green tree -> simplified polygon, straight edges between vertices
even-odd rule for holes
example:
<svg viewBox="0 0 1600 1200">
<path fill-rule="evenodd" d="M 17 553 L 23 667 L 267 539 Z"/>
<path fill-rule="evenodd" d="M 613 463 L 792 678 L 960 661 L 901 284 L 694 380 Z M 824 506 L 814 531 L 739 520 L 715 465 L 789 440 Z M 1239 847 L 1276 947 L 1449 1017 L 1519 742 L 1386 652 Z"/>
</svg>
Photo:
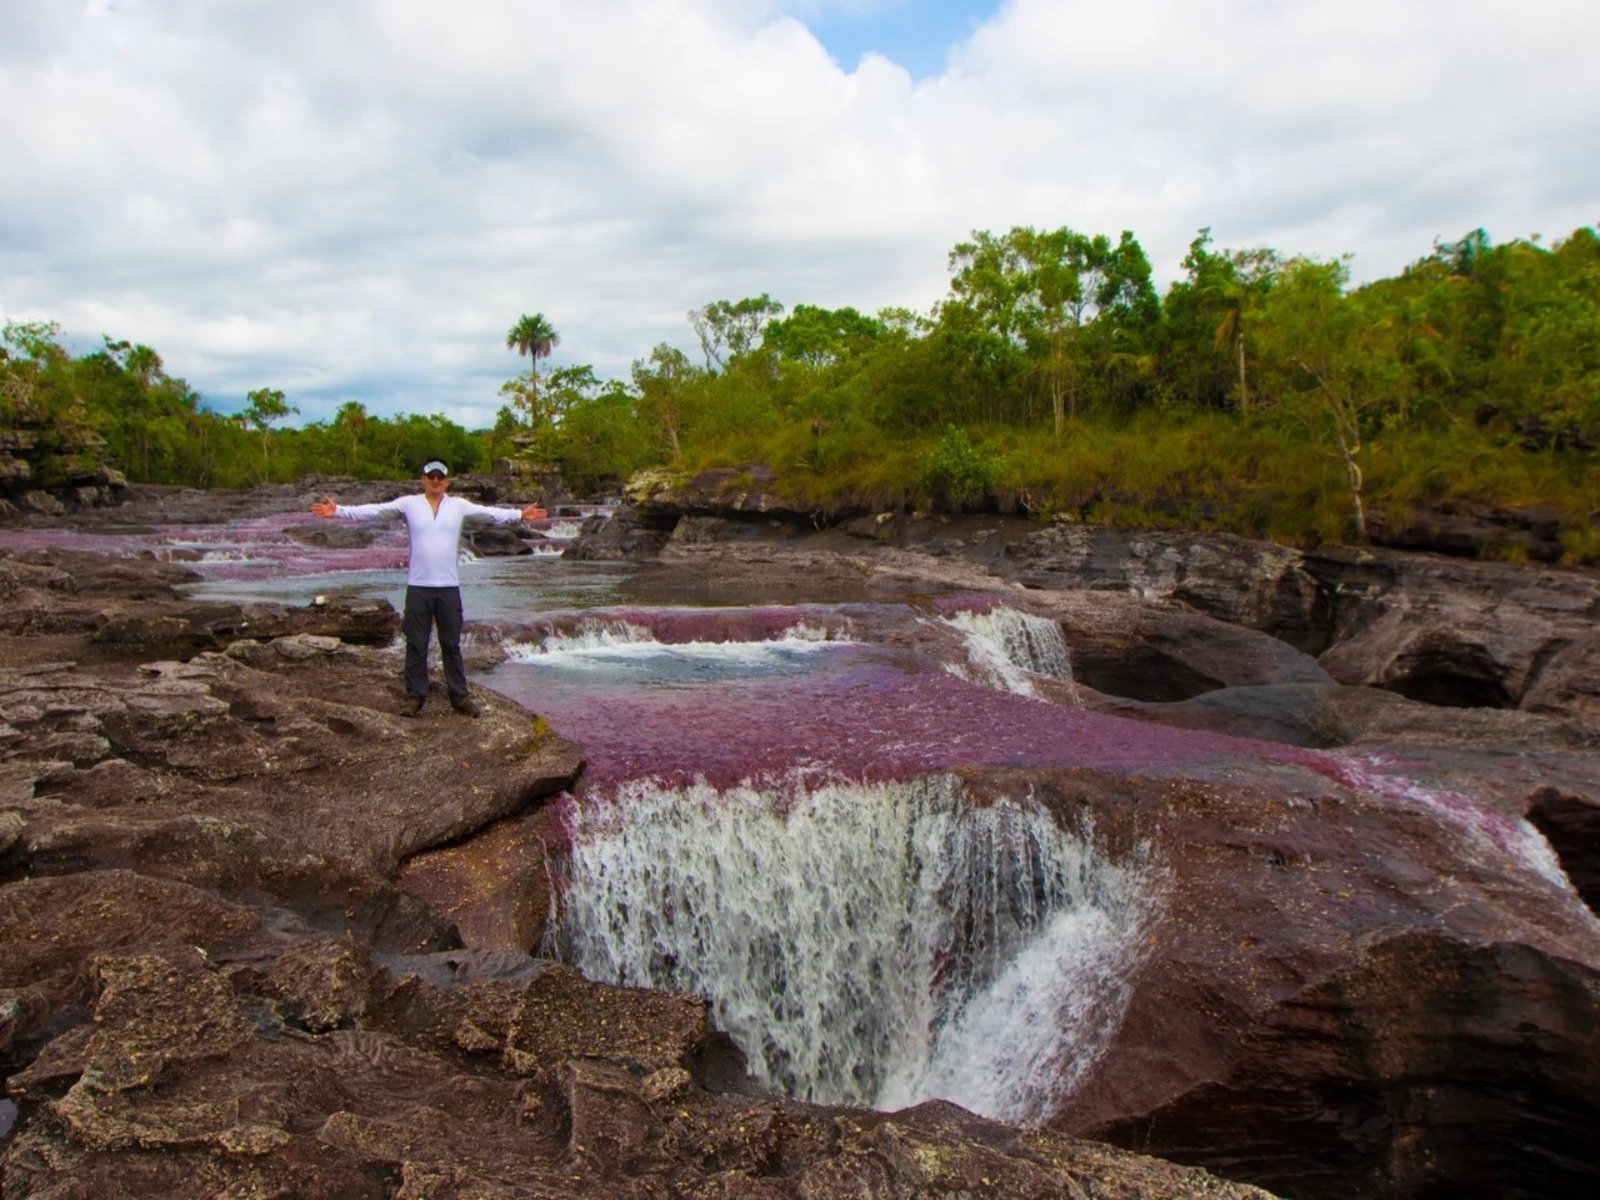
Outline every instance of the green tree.
<svg viewBox="0 0 1600 1200">
<path fill-rule="evenodd" d="M 952 358 L 952 373 L 959 389 L 975 398 L 981 414 L 990 419 L 998 419 L 1010 398 L 1024 365 L 1024 337 L 1019 309 L 1027 283 L 1027 268 L 1017 245 L 1020 229 L 1003 238 L 983 230 L 975 230 L 970 241 L 957 244 L 949 254 L 950 296 L 939 306 L 938 346 Z"/>
<path fill-rule="evenodd" d="M 1520 439 L 1531 449 L 1588 446 L 1600 441 L 1600 240 L 1592 229 L 1581 229 L 1548 251 L 1527 241 L 1502 246 L 1501 333 L 1488 381 L 1501 405 L 1518 413 Z"/>
<path fill-rule="evenodd" d="M 1049 399 L 1054 433 L 1060 437 L 1069 417 L 1076 415 L 1086 374 L 1098 357 L 1133 354 L 1126 335 L 1155 323 L 1159 310 L 1148 261 L 1133 234 L 1125 230 L 1116 244 L 1104 235 L 1085 235 L 1064 227 L 1050 231 L 1016 226 L 1001 238 L 982 230 L 951 252 L 952 298 L 942 310 L 942 325 L 969 352 L 981 357 L 980 375 L 986 377 L 991 395 L 1006 393 L 1024 360 L 1032 376 L 1042 380 Z"/>
<path fill-rule="evenodd" d="M 635 361 L 632 368 L 632 382 L 638 397 L 638 411 L 663 437 L 674 465 L 683 463 L 686 426 L 691 422 L 699 385 L 707 373 L 693 365 L 681 351 L 662 342 L 653 349 L 648 360 Z"/>
<path fill-rule="evenodd" d="M 238 414 L 245 425 L 256 430 L 261 442 L 263 468 L 262 479 L 267 481 L 271 473 L 271 448 L 270 435 L 272 425 L 292 414 L 298 413 L 298 408 L 287 403 L 285 395 L 280 389 L 260 388 L 247 393 L 247 406 Z"/>
<path fill-rule="evenodd" d="M 39 363 L 65 362 L 69 356 L 59 343 L 62 328 L 57 321 L 33 321 L 29 322 L 7 322 L 0 330 L 0 339 L 6 348 L 4 354 L 6 361 L 29 360 Z"/>
<path fill-rule="evenodd" d="M 549 422 L 558 426 L 575 406 L 593 397 L 600 390 L 601 382 L 589 364 L 575 364 L 556 368 L 551 372 L 547 380 L 543 399 L 544 411 Z"/>
<path fill-rule="evenodd" d="M 581 364 L 556 368 L 536 391 L 527 379 L 509 381 L 501 387 L 501 393 L 511 400 L 513 410 L 523 416 L 523 428 L 510 439 L 541 461 L 549 461 L 554 451 L 554 434 L 568 411 L 597 392 L 601 384 L 590 365 Z"/>
<path fill-rule="evenodd" d="M 725 367 L 730 360 L 746 353 L 761 343 L 762 334 L 767 323 L 782 314 L 785 306 L 763 293 L 756 297 L 749 297 L 736 301 L 718 300 L 688 312 L 688 319 L 699 341 L 705 357 L 705 368 L 708 372 Z"/>
<path fill-rule="evenodd" d="M 950 511 L 977 505 L 993 490 L 997 474 L 995 462 L 973 446 L 965 430 L 950 425 L 924 461 L 923 480 L 932 493 L 936 506 Z"/>
<path fill-rule="evenodd" d="M 442 415 L 436 414 L 409 414 L 388 418 L 369 418 L 363 459 L 375 473 L 390 477 L 413 476 L 422 463 L 432 458 L 441 458 L 450 464 L 453 473 L 459 474 L 474 470 L 482 461 L 480 438 Z"/>
<path fill-rule="evenodd" d="M 555 437 L 554 460 L 568 486 L 580 494 L 615 488 L 640 469 L 660 461 L 648 421 L 640 419 L 635 395 L 622 382 L 610 381 L 593 394 L 576 401 L 565 412 Z"/>
<path fill-rule="evenodd" d="M 1344 293 L 1349 271 L 1346 262 L 1295 258 L 1286 264 L 1262 314 L 1271 352 L 1282 372 L 1283 404 L 1309 428 L 1329 441 L 1343 468 L 1356 538 L 1367 540 L 1364 461 L 1369 437 L 1382 426 L 1382 414 L 1399 390 L 1403 369 L 1369 303 Z"/>
<path fill-rule="evenodd" d="M 161 377 L 163 372 L 163 361 L 160 355 L 148 346 L 141 344 L 135 344 L 129 349 L 125 361 L 125 367 L 129 373 L 135 377 L 141 385 L 148 387 Z"/>
<path fill-rule="evenodd" d="M 799 303 L 786 318 L 770 320 L 763 331 L 762 344 L 783 358 L 820 369 L 859 355 L 873 346 L 888 333 L 883 321 L 862 315 L 853 306 L 830 310 Z"/>
</svg>

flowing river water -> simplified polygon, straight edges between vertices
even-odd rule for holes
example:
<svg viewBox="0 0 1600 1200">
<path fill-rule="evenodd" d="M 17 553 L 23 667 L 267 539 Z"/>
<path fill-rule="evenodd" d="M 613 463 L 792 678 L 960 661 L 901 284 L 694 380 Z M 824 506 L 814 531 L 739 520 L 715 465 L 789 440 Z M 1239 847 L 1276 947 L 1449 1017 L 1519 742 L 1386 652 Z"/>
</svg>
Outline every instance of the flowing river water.
<svg viewBox="0 0 1600 1200">
<path fill-rule="evenodd" d="M 1161 916 L 1163 866 L 1147 846 L 1108 851 L 1090 826 L 1063 827 L 1020 783 L 1012 794 L 969 796 L 962 768 L 1075 767 L 1150 775 L 1202 776 L 1240 755 L 1311 766 L 1329 776 L 1358 767 L 1314 752 L 1126 721 L 1075 707 L 1070 661 L 1058 627 L 984 597 L 949 595 L 875 604 L 836 595 L 805 604 L 701 606 L 644 602 L 632 567 L 564 561 L 557 552 L 577 531 L 577 522 L 552 520 L 537 554 L 462 562 L 470 636 L 496 642 L 504 661 L 475 680 L 523 704 L 583 746 L 588 765 L 580 788 L 558 800 L 563 840 L 556 920 L 542 949 L 600 980 L 702 993 L 761 1081 L 804 1099 L 894 1108 L 937 1096 L 1002 1120 L 1041 1120 L 1071 1092 L 1119 1026 L 1148 927 Z M 315 549 L 285 534 L 298 514 L 215 526 L 83 533 L 8 531 L 2 544 L 63 546 L 183 560 L 204 577 L 189 589 L 200 599 L 304 603 L 319 595 L 401 599 L 405 534 L 389 525 L 364 549 Z M 1363 786 L 1384 787 L 1382 764 L 1366 763 Z"/>
</svg>

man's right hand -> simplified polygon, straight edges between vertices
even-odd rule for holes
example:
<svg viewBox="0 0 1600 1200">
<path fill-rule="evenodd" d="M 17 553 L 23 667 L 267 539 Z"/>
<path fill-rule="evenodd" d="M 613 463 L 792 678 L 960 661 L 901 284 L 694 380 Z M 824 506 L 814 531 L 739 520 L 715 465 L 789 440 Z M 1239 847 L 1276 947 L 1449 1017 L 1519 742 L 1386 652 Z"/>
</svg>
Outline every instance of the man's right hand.
<svg viewBox="0 0 1600 1200">
<path fill-rule="evenodd" d="M 325 498 L 320 502 L 313 502 L 310 509 L 313 515 L 323 518 L 332 518 L 336 516 L 337 505 L 330 496 Z"/>
</svg>

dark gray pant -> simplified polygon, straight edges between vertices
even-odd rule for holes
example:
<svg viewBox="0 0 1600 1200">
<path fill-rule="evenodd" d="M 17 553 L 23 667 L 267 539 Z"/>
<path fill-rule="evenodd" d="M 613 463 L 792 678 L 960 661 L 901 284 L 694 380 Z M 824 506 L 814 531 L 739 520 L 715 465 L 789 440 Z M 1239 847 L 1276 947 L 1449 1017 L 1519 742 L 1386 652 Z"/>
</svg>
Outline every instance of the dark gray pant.
<svg viewBox="0 0 1600 1200">
<path fill-rule="evenodd" d="M 460 637 L 463 621 L 463 608 L 459 587 L 407 586 L 402 629 L 406 647 L 404 678 L 407 694 L 425 699 L 428 692 L 427 654 L 433 626 L 437 625 L 443 667 L 447 688 L 452 697 L 467 695 L 468 687 L 460 645 Z"/>
</svg>

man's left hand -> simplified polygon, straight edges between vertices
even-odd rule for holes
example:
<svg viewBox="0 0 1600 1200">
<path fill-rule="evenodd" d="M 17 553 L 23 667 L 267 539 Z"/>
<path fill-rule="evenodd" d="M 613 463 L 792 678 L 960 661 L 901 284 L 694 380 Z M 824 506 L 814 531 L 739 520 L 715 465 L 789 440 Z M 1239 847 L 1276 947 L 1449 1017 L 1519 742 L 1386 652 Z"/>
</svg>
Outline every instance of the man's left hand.
<svg viewBox="0 0 1600 1200">
<path fill-rule="evenodd" d="M 545 519 L 548 515 L 547 510 L 535 504 L 530 504 L 525 506 L 521 510 L 521 517 L 525 520 L 533 521 Z"/>
</svg>

